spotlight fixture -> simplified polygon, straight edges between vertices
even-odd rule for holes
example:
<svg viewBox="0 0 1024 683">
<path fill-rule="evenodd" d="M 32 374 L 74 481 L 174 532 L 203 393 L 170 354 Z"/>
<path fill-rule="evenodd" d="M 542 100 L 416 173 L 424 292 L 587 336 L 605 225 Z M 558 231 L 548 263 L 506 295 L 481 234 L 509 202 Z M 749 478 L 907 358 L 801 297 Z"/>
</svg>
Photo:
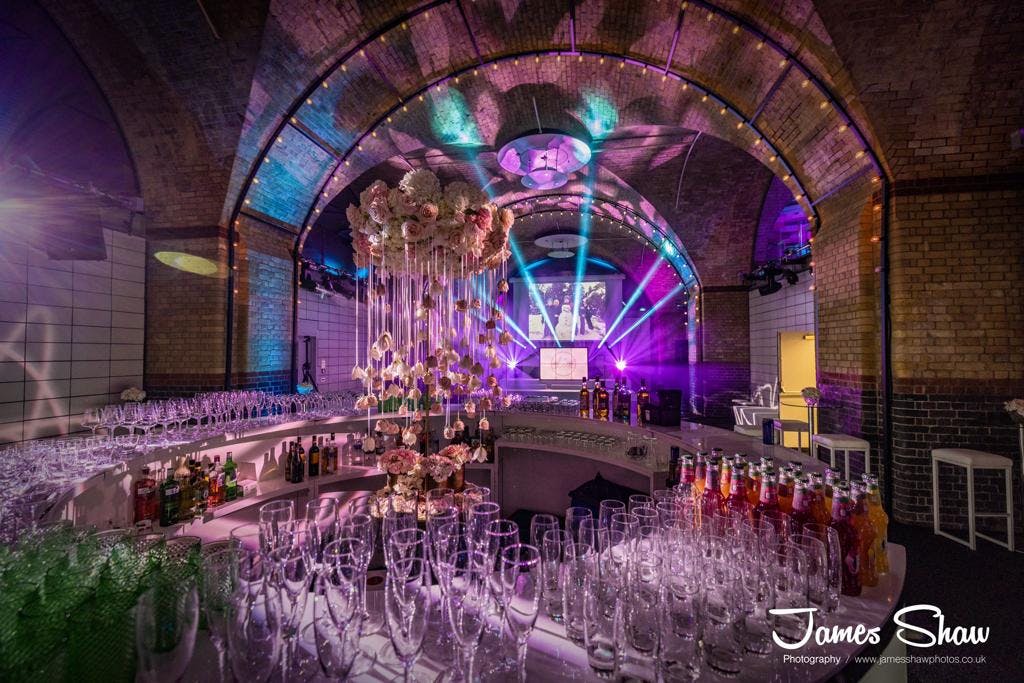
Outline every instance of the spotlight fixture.
<svg viewBox="0 0 1024 683">
<path fill-rule="evenodd" d="M 620 359 L 615 362 L 615 366 L 618 371 L 621 372 L 625 370 L 627 366 L 627 362 L 623 359 Z"/>
</svg>

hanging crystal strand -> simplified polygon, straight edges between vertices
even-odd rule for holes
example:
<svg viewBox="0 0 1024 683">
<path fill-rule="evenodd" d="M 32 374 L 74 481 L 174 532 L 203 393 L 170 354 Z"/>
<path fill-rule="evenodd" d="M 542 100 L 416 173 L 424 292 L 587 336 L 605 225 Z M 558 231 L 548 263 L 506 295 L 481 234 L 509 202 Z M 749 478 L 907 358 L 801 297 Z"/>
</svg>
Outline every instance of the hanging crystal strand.
<svg viewBox="0 0 1024 683">
<path fill-rule="evenodd" d="M 372 384 L 369 376 L 372 365 L 370 354 L 370 347 L 372 336 L 372 325 L 374 302 L 374 275 L 373 258 L 371 254 L 369 258 L 367 285 L 367 330 L 366 341 L 367 345 L 366 358 L 366 376 L 363 381 L 365 391 L 364 395 L 368 396 L 372 394 Z M 367 404 L 367 436 L 371 435 L 371 408 Z"/>
</svg>

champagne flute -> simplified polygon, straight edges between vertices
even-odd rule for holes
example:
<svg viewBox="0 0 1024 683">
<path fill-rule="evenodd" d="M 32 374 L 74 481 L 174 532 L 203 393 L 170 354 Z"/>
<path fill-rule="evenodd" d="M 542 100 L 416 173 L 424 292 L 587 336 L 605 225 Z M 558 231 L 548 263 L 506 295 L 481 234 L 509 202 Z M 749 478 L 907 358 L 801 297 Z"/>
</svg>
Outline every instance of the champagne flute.
<svg viewBox="0 0 1024 683">
<path fill-rule="evenodd" d="M 426 619 L 429 606 L 429 587 L 426 582 L 427 575 L 426 560 L 421 557 L 409 557 L 395 561 L 393 569 L 388 574 L 385 585 L 385 611 L 392 642 L 397 655 L 403 666 L 403 683 L 412 681 L 412 670 L 421 650 L 426 630 Z"/>
<path fill-rule="evenodd" d="M 172 680 L 177 680 L 183 676 L 192 657 L 199 617 L 199 601 L 195 584 L 190 584 L 182 590 L 180 586 L 165 585 L 161 582 L 141 595 L 136 608 L 136 647 L 138 658 L 138 675 L 141 680 L 154 682 Z"/>
<path fill-rule="evenodd" d="M 517 670 L 519 683 L 526 683 L 526 660 L 529 636 L 533 629 L 538 615 L 543 587 L 540 552 L 534 545 L 516 544 L 502 550 L 500 558 L 501 564 L 501 577 L 506 604 L 505 611 L 510 628 L 515 638 L 517 653 Z"/>
<path fill-rule="evenodd" d="M 468 550 L 461 550 L 450 555 L 446 563 L 448 615 L 451 632 L 459 648 L 464 683 L 472 683 L 475 657 L 483 631 L 489 601 L 488 592 L 477 570 L 483 560 L 474 557 L 476 551 Z"/>
</svg>

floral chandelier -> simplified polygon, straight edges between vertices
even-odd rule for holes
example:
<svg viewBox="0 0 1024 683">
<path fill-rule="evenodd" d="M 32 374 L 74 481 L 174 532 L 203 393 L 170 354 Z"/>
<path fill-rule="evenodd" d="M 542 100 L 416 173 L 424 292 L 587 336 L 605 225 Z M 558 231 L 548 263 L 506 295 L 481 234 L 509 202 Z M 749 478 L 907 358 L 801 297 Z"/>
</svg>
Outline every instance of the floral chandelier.
<svg viewBox="0 0 1024 683">
<path fill-rule="evenodd" d="M 483 413 L 504 397 L 494 370 L 501 366 L 498 349 L 512 341 L 498 303 L 509 290 L 505 270 L 509 232 L 514 219 L 511 209 L 498 209 L 482 190 L 463 182 L 452 182 L 443 187 L 435 174 L 427 169 L 407 172 L 396 189 L 378 180 L 360 194 L 359 204 L 347 208 L 356 265 L 368 269 L 364 348 L 360 346 L 359 302 L 357 293 L 356 358 L 351 376 L 366 388 L 355 405 L 369 417 L 373 408 L 393 410 L 406 419 L 404 427 L 388 420 L 378 420 L 377 431 L 401 436 L 402 444 L 415 445 L 424 429 L 423 418 L 429 414 L 445 414 L 444 437 L 450 439 L 461 426 L 460 410 L 473 417 L 478 409 Z M 480 429 L 487 429 L 486 415 L 481 415 Z M 450 421 L 454 402 L 457 419 Z M 364 442 L 364 450 L 375 445 Z"/>
</svg>

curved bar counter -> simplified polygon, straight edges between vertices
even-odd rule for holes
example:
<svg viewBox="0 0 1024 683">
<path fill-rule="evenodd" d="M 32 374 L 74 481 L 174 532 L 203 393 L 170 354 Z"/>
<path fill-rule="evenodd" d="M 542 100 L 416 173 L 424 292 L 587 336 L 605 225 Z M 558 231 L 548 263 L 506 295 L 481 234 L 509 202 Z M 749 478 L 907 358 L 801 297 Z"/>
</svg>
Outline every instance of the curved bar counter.
<svg viewBox="0 0 1024 683">
<path fill-rule="evenodd" d="M 280 422 L 166 448 L 156 449 L 94 475 L 67 490 L 47 514 L 49 520 L 63 518 L 100 528 L 132 525 L 132 483 L 144 466 L 174 467 L 179 458 L 191 454 L 208 460 L 231 452 L 238 466 L 240 480 L 253 480 L 254 488 L 242 498 L 211 509 L 200 518 L 158 530 L 170 535 L 194 535 L 210 541 L 226 538 L 231 528 L 254 518 L 259 505 L 277 498 L 313 499 L 325 495 L 344 498 L 366 495 L 384 486 L 385 476 L 376 468 L 376 456 L 364 456 L 352 448 L 350 435 L 366 431 L 366 416 Z M 823 465 L 798 452 L 711 427 L 684 426 L 683 430 L 655 427 L 650 429 L 552 414 L 501 412 L 487 415 L 496 434 L 494 463 L 467 464 L 466 481 L 488 486 L 507 517 L 519 510 L 562 514 L 570 504 L 566 490 L 590 480 L 598 473 L 616 484 L 645 492 L 664 487 L 671 446 L 688 453 L 718 445 L 728 452 L 745 452 L 749 458 L 771 455 L 778 461 L 799 461 L 806 470 L 821 470 Z M 865 588 L 860 597 L 842 597 L 838 612 L 817 620 L 817 625 L 883 628 L 883 634 L 901 598 L 907 560 L 902 546 L 888 544 L 891 571 L 883 575 L 877 587 Z M 566 639 L 563 628 L 541 614 L 532 638 L 528 665 L 538 680 L 599 680 L 588 667 L 585 649 Z M 280 459 L 286 439 L 336 433 L 340 451 L 339 472 L 294 483 L 284 481 Z M 866 646 L 851 644 L 816 645 L 813 639 L 795 654 L 822 657 L 818 664 L 785 668 L 792 681 L 824 680 L 836 674 Z M 740 676 L 740 680 L 766 680 L 782 668 L 780 649 L 775 657 L 760 659 Z M 646 436 L 652 452 L 640 461 L 625 456 L 629 437 Z M 422 657 L 416 668 L 425 681 L 444 671 L 444 664 Z M 212 655 L 208 643 L 200 644 L 192 667 L 209 667 Z M 378 663 L 367 680 L 389 679 L 401 672 Z M 581 435 L 606 438 L 601 446 Z M 441 426 L 442 417 L 432 417 L 432 428 Z"/>
</svg>

